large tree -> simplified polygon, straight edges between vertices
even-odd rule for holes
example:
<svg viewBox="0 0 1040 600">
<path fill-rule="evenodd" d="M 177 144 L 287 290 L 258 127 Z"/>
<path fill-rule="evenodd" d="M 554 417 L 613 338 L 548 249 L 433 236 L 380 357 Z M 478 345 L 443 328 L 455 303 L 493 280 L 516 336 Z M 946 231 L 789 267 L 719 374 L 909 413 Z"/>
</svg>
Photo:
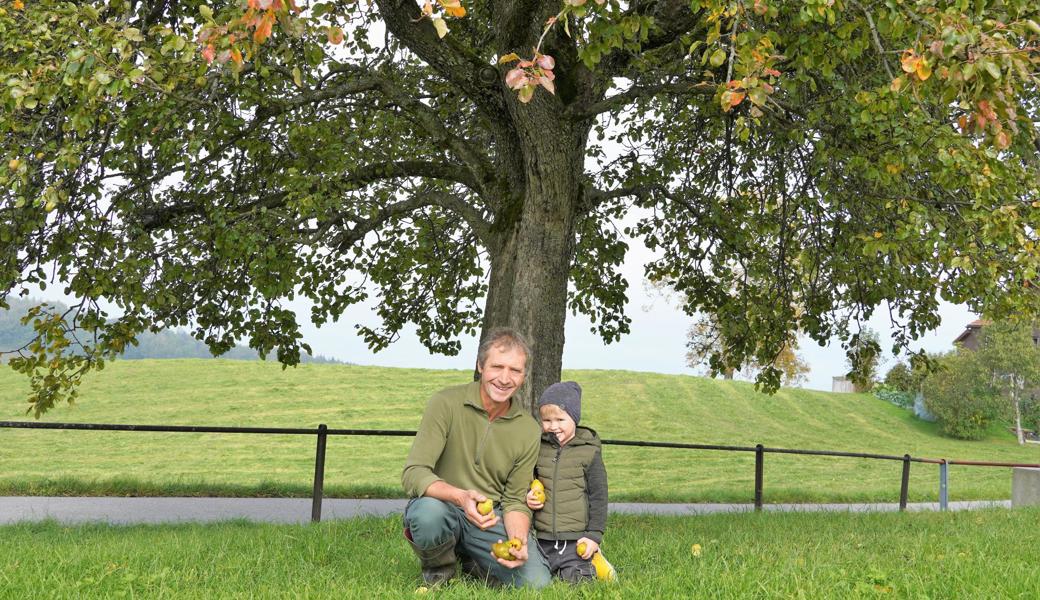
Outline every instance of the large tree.
<svg viewBox="0 0 1040 600">
<path fill-rule="evenodd" d="M 456 1 L 125 0 L 97 1 L 16 0 L 0 3 L 0 298 L 49 283 L 82 300 L 64 315 L 44 307 L 35 316 L 40 342 L 11 364 L 34 377 L 33 408 L 39 413 L 72 391 L 80 372 L 119 350 L 145 329 L 187 325 L 217 353 L 246 338 L 257 350 L 294 364 L 301 349 L 298 319 L 283 303 L 300 295 L 313 303 L 312 321 L 323 324 L 365 298 L 377 298 L 382 326 L 359 330 L 372 347 L 381 349 L 412 323 L 431 352 L 456 353 L 459 335 L 500 325 L 516 326 L 533 340 L 532 393 L 559 379 L 567 309 L 587 314 L 607 343 L 627 332 L 626 282 L 620 273 L 628 233 L 658 252 L 646 276 L 675 282 L 689 310 L 739 325 L 729 337 L 731 356 L 774 356 L 800 332 L 816 340 L 843 337 L 879 306 L 890 311 L 900 345 L 938 324 L 938 297 L 998 315 L 1016 310 L 1039 314 L 1037 296 L 1027 290 L 1037 271 L 1036 229 L 1038 8 L 1033 0 L 810 0 Z M 69 353 L 71 325 L 99 330 L 84 352 Z M 758 376 L 768 389 L 779 384 L 779 373 L 767 368 Z"/>
<path fill-rule="evenodd" d="M 1034 335 L 1035 330 L 1031 322 L 1002 321 L 990 323 L 983 327 L 974 357 L 989 376 L 993 386 L 1005 400 L 1006 413 L 1014 418 L 1016 436 L 1019 444 L 1025 444 L 1022 426 L 1023 406 L 1035 400 L 1040 383 L 1040 348 Z"/>
</svg>

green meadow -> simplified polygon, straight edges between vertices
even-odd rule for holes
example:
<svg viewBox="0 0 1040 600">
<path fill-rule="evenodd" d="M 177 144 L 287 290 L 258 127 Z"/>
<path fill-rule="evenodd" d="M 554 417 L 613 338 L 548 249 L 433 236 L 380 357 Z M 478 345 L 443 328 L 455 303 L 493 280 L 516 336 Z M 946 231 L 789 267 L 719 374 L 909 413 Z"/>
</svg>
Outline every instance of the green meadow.
<svg viewBox="0 0 1040 600">
<path fill-rule="evenodd" d="M 1040 445 L 1018 446 L 1010 433 L 995 427 L 983 441 L 967 442 L 940 437 L 934 425 L 917 420 L 906 411 L 868 395 L 831 393 L 785 388 L 770 397 L 756 392 L 751 384 L 694 377 L 623 371 L 565 371 L 564 378 L 578 381 L 584 388 L 582 424 L 596 429 L 603 439 L 655 441 L 836 450 L 939 458 L 1040 463 Z M 78 404 L 60 406 L 45 415 L 43 421 L 139 424 L 306 427 L 415 430 L 428 395 L 441 387 L 469 381 L 470 372 L 312 364 L 284 370 L 277 364 L 257 361 L 185 360 L 116 361 L 86 381 Z M 0 494 L 242 495 L 309 495 L 313 472 L 314 436 L 24 430 L 0 428 Z M 603 450 L 613 501 L 750 502 L 753 493 L 754 457 L 749 453 L 607 446 Z M 766 502 L 896 501 L 899 493 L 900 462 L 766 454 L 764 496 Z M 326 495 L 347 497 L 400 496 L 399 473 L 411 441 L 408 437 L 336 437 L 328 439 Z M 950 500 L 1010 498 L 1009 468 L 950 467 Z M 25 414 L 26 381 L 5 368 L 0 371 L 0 420 L 33 420 Z M 911 470 L 910 501 L 937 500 L 938 468 L 915 463 Z"/>
<path fill-rule="evenodd" d="M 53 522 L 0 527 L 0 596 L 7 598 L 422 598 L 536 598 L 548 600 L 582 598 L 857 598 L 985 598 L 1032 599 L 1040 597 L 1040 546 L 1021 536 L 1040 527 L 1040 511 L 1023 509 L 949 513 L 823 514 L 794 513 L 729 514 L 692 517 L 611 516 L 603 548 L 620 575 L 618 585 L 597 583 L 574 587 L 557 582 L 542 592 L 493 590 L 470 580 L 457 579 L 433 591 L 420 590 L 418 563 L 402 538 L 400 517 L 356 519 L 301 526 L 232 522 L 220 524 L 116 527 L 104 525 L 65 527 Z"/>
</svg>

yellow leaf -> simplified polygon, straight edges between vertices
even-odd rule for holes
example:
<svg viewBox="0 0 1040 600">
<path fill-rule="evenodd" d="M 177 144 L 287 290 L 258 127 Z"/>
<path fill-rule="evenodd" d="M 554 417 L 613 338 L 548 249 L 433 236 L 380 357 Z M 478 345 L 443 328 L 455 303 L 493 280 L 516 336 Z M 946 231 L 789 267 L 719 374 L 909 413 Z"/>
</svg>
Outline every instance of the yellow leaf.
<svg viewBox="0 0 1040 600">
<path fill-rule="evenodd" d="M 916 74 L 918 78 L 922 81 L 926 81 L 931 75 L 932 71 L 931 67 L 926 60 L 922 58 L 917 63 L 916 70 Z"/>
<path fill-rule="evenodd" d="M 902 53 L 900 60 L 902 70 L 907 73 L 911 73 L 915 72 L 919 58 L 917 54 L 911 49 L 907 49 Z"/>
<path fill-rule="evenodd" d="M 454 7 L 446 6 L 444 11 L 448 14 L 453 17 L 460 18 L 466 15 L 466 9 L 461 6 Z"/>
<path fill-rule="evenodd" d="M 293 67 L 292 74 L 293 80 L 296 86 L 302 88 L 303 86 L 302 78 L 302 74 L 299 67 Z"/>
<path fill-rule="evenodd" d="M 22 10 L 24 9 L 24 5 L 23 0 L 14 0 L 12 7 L 16 10 Z"/>
<path fill-rule="evenodd" d="M 896 78 L 891 82 L 890 89 L 893 92 L 899 92 L 902 88 L 905 83 L 905 77 L 901 76 Z"/>
<path fill-rule="evenodd" d="M 439 38 L 443 38 L 449 31 L 449 29 L 446 23 L 441 17 L 436 17 L 432 19 L 433 26 L 435 27 L 437 34 Z"/>
<path fill-rule="evenodd" d="M 702 548 L 700 544 L 693 544 L 691 548 L 691 552 L 694 557 L 700 557 L 702 553 Z"/>
<path fill-rule="evenodd" d="M 520 57 L 515 53 L 510 53 L 503 56 L 498 59 L 498 64 L 520 60 Z"/>
</svg>

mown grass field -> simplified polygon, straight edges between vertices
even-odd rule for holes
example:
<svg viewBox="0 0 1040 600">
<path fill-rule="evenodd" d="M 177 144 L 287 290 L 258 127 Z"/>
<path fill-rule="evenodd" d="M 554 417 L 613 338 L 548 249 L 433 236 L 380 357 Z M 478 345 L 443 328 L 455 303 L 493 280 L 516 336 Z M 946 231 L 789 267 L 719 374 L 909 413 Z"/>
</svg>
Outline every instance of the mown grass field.
<svg viewBox="0 0 1040 600">
<path fill-rule="evenodd" d="M 0 589 L 4 598 L 406 598 L 540 598 L 548 600 L 582 598 L 977 598 L 1034 599 L 1040 596 L 1040 547 L 1029 539 L 1040 525 L 1040 511 L 1020 509 L 953 513 L 861 514 L 786 514 L 772 513 L 687 517 L 612 516 L 603 548 L 621 576 L 618 585 L 590 584 L 576 588 L 557 582 L 543 592 L 490 590 L 475 582 L 457 580 L 428 594 L 419 593 L 418 563 L 400 535 L 400 518 L 361 519 L 304 526 L 265 525 L 236 522 L 214 525 L 64 527 L 53 522 L 0 527 Z"/>
<path fill-rule="evenodd" d="M 604 439 L 643 440 L 854 451 L 927 457 L 1040 463 L 1040 445 L 1018 446 L 1010 433 L 996 429 L 982 442 L 963 442 L 940 437 L 933 425 L 916 420 L 907 412 L 870 396 L 785 389 L 773 396 L 758 395 L 750 384 L 693 377 L 617 371 L 567 371 L 563 376 L 580 382 L 585 391 L 582 423 L 596 429 Z M 76 406 L 61 406 L 44 416 L 46 421 L 151 424 L 310 427 L 325 423 L 331 428 L 416 429 L 427 397 L 438 388 L 467 381 L 470 372 L 310 364 L 283 371 L 277 364 L 239 361 L 172 360 L 168 361 L 118 361 L 88 379 Z M 308 495 L 313 474 L 314 438 L 299 436 L 17 430 L 0 428 L 0 492 L 9 494 Z M 740 453 L 604 446 L 613 501 L 751 501 L 753 488 L 753 454 Z M 765 501 L 897 501 L 901 465 L 897 462 L 768 454 L 765 463 Z M 331 496 L 400 496 L 399 475 L 411 438 L 332 437 L 328 444 L 326 491 Z M 1010 498 L 1010 470 L 953 466 L 950 475 L 950 500 Z M 27 385 L 19 375 L 0 368 L 0 420 L 32 420 L 24 412 Z M 936 500 L 938 471 L 934 465 L 912 466 L 910 501 Z"/>
</svg>

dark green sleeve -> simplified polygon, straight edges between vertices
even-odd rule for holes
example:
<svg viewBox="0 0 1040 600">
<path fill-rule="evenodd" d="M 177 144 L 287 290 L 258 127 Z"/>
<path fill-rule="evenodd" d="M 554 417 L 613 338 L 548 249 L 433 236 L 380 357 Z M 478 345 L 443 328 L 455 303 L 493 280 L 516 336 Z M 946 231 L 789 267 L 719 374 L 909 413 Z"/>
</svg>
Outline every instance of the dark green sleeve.
<svg viewBox="0 0 1040 600">
<path fill-rule="evenodd" d="M 600 544 L 605 530 L 608 511 L 608 490 L 607 475 L 600 451 L 598 449 L 586 471 L 586 488 L 589 504 L 589 515 L 588 530 L 585 536 Z"/>
</svg>

